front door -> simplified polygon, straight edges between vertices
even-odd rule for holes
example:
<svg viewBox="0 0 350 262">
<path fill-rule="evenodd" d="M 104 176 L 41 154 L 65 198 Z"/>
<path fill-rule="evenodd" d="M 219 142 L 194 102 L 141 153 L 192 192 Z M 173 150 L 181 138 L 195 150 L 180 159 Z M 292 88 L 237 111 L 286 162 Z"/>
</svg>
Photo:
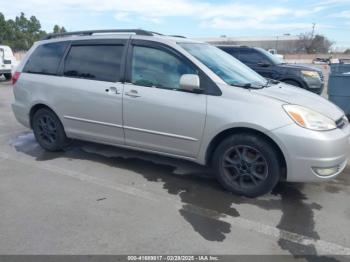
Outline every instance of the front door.
<svg viewBox="0 0 350 262">
<path fill-rule="evenodd" d="M 159 46 L 132 44 L 130 53 L 128 57 L 130 62 L 130 83 L 126 83 L 124 87 L 123 102 L 123 113 L 125 136 L 125 140 L 127 145 L 165 153 L 193 158 L 195 158 L 198 153 L 205 124 L 206 112 L 206 95 L 187 92 L 179 90 L 179 81 L 182 74 L 198 74 L 197 70 L 191 65 L 184 60 L 175 52 Z"/>
</svg>

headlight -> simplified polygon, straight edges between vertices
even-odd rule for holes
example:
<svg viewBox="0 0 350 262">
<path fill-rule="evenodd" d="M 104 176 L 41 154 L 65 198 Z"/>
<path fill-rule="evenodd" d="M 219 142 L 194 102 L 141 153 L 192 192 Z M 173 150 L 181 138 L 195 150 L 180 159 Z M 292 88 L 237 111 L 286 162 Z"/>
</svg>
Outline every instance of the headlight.
<svg viewBox="0 0 350 262">
<path fill-rule="evenodd" d="M 301 72 L 304 77 L 319 78 L 320 78 L 320 76 L 318 72 L 316 71 L 301 71 Z"/>
<path fill-rule="evenodd" d="M 335 129 L 337 128 L 335 121 L 317 112 L 307 108 L 297 105 L 283 105 L 284 110 L 285 110 L 290 117 L 300 126 L 309 129 L 319 131 L 323 131 Z"/>
</svg>

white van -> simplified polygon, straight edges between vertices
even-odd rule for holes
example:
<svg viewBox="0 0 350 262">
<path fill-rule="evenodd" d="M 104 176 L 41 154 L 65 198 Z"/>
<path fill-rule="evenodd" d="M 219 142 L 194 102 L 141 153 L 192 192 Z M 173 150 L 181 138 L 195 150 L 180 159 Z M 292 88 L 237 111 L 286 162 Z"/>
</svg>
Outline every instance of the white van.
<svg viewBox="0 0 350 262">
<path fill-rule="evenodd" d="M 271 191 L 279 180 L 298 182 L 325 181 L 338 176 L 347 165 L 349 150 L 350 125 L 342 110 L 320 96 L 297 87 L 273 80 L 267 80 L 225 52 L 211 45 L 184 38 L 161 35 L 150 31 L 121 29 L 74 32 L 49 36 L 44 40 L 35 43 L 17 68 L 13 76 L 13 89 L 15 100 L 12 107 L 17 120 L 25 126 L 32 128 L 39 145 L 49 151 L 62 150 L 73 139 L 85 140 L 190 160 L 200 164 L 212 166 L 217 178 L 224 188 L 234 193 L 251 197 L 258 196 Z"/>
<path fill-rule="evenodd" d="M 12 73 L 11 73 L 14 69 L 14 68 L 17 64 L 16 58 L 15 58 L 11 49 L 9 46 L 1 45 L 0 46 L 0 76 L 3 74 L 6 79 L 6 80 L 10 80 L 12 75 Z"/>
</svg>

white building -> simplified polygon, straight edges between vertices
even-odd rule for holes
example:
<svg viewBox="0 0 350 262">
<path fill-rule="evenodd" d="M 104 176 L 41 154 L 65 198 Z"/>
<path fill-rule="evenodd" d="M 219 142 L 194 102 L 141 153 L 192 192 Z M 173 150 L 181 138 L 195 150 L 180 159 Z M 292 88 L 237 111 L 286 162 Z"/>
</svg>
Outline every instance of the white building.
<svg viewBox="0 0 350 262">
<path fill-rule="evenodd" d="M 226 36 L 207 38 L 196 38 L 201 41 L 206 42 L 213 44 L 220 44 L 241 45 L 253 47 L 260 47 L 266 49 L 266 50 L 271 49 L 276 49 L 279 53 L 283 54 L 290 53 L 294 53 L 300 50 L 300 44 L 299 37 L 294 35 L 284 35 L 280 36 L 262 36 L 240 37 L 230 37 Z"/>
</svg>

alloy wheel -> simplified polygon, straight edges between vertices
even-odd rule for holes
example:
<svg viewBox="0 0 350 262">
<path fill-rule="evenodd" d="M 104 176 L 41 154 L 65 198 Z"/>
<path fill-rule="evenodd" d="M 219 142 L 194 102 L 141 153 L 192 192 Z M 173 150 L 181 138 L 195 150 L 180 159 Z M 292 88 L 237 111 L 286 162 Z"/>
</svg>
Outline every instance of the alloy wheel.
<svg viewBox="0 0 350 262">
<path fill-rule="evenodd" d="M 236 187 L 241 188 L 255 187 L 261 184 L 267 179 L 268 175 L 268 165 L 266 160 L 260 151 L 253 147 L 244 145 L 238 145 L 230 148 L 226 151 L 223 157 L 222 161 L 222 165 L 224 172 L 225 178 L 230 183 Z"/>
<path fill-rule="evenodd" d="M 56 142 L 57 138 L 57 124 L 51 116 L 47 115 L 43 115 L 37 120 L 38 130 L 38 134 L 41 139 L 46 143 L 49 144 L 53 144 Z"/>
</svg>

